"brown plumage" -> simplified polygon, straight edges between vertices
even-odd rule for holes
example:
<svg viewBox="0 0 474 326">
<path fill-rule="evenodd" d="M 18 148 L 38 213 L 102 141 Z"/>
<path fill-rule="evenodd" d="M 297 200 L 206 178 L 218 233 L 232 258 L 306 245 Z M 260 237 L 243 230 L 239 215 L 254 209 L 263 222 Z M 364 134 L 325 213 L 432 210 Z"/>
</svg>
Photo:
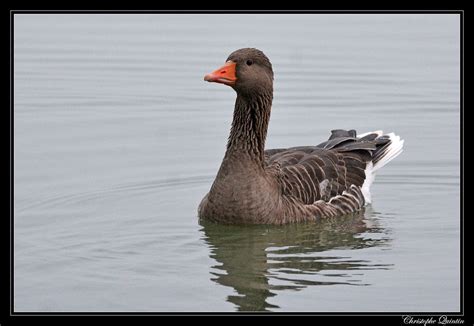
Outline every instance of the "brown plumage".
<svg viewBox="0 0 474 326">
<path fill-rule="evenodd" d="M 351 213 L 360 210 L 370 198 L 368 190 L 373 178 L 373 172 L 401 153 L 403 142 L 394 134 L 384 135 L 380 132 L 369 133 L 361 137 L 357 137 L 355 130 L 333 130 L 330 139 L 316 146 L 306 146 L 283 149 L 264 150 L 273 96 L 273 76 L 272 65 L 266 56 L 258 49 L 244 48 L 236 51 L 230 55 L 223 67 L 205 76 L 205 80 L 225 84 L 234 88 L 237 94 L 232 125 L 224 158 L 215 180 L 209 192 L 202 201 L 198 209 L 199 217 L 203 219 L 226 223 L 279 224 L 308 221 Z"/>
</svg>

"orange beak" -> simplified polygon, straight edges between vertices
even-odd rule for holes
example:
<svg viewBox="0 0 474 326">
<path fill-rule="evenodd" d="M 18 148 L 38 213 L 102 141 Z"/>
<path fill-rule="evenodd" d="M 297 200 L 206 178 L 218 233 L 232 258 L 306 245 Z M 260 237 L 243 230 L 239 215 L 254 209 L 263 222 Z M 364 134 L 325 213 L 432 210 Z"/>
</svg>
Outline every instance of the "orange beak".
<svg viewBox="0 0 474 326">
<path fill-rule="evenodd" d="M 213 82 L 225 84 L 231 86 L 235 85 L 235 83 L 237 79 L 236 75 L 235 75 L 236 63 L 232 61 L 227 61 L 225 65 L 218 69 L 204 76 L 204 80 L 209 82 Z"/>
</svg>

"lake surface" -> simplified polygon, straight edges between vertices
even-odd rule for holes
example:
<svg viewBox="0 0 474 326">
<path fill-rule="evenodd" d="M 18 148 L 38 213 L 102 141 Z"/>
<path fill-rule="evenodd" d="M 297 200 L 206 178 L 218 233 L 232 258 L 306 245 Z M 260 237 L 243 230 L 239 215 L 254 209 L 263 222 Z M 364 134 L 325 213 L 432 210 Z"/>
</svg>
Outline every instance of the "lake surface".
<svg viewBox="0 0 474 326">
<path fill-rule="evenodd" d="M 460 310 L 460 54 L 459 15 L 448 15 L 78 15 L 14 15 L 14 311 L 19 312 L 117 312 L 221 311 L 414 312 L 452 312 Z M 405 152 L 380 171 L 372 187 L 373 204 L 358 214 L 317 223 L 283 226 L 227 226 L 198 222 L 197 206 L 210 187 L 223 157 L 232 116 L 235 93 L 229 87 L 203 82 L 203 75 L 221 66 L 232 51 L 242 47 L 258 47 L 271 58 L 275 74 L 275 95 L 266 148 L 317 144 L 327 139 L 331 129 L 357 129 L 360 133 L 373 130 L 394 131 L 405 140 Z"/>
</svg>

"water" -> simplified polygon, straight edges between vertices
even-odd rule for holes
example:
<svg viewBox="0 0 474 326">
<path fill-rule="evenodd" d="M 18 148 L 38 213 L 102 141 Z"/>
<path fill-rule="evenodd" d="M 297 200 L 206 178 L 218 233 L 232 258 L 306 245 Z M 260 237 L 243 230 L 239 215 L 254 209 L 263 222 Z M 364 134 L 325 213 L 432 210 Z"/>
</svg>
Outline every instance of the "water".
<svg viewBox="0 0 474 326">
<path fill-rule="evenodd" d="M 14 308 L 16 312 L 148 311 L 363 311 L 367 312 L 456 311 L 460 309 L 460 183 L 459 162 L 460 136 L 459 16 L 453 15 L 25 15 L 14 15 Z M 373 204 L 359 214 L 315 224 L 280 226 L 224 226 L 197 222 L 197 205 L 210 187 L 223 156 L 232 115 L 235 93 L 227 87 L 203 82 L 203 75 L 219 67 L 233 50 L 250 46 L 260 48 L 271 58 L 275 73 L 275 97 L 266 148 L 316 144 L 326 139 L 333 128 L 394 131 L 405 139 L 405 152 L 381 171 L 372 186 Z"/>
</svg>

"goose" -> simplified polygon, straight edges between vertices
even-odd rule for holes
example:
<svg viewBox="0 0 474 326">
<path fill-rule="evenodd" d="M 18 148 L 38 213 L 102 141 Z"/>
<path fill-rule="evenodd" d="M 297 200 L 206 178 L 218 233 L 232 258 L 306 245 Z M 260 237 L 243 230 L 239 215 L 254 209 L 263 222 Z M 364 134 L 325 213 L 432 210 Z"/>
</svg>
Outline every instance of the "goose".
<svg viewBox="0 0 474 326">
<path fill-rule="evenodd" d="M 198 211 L 198 219 L 227 224 L 281 224 L 316 221 L 321 219 L 355 213 L 371 202 L 370 188 L 376 172 L 402 152 L 404 141 L 394 133 L 384 134 L 381 130 L 358 135 L 355 130 L 336 129 L 331 131 L 329 139 L 317 145 L 272 149 L 265 149 L 265 143 L 273 99 L 273 72 L 271 62 L 263 52 L 254 48 L 243 48 L 232 52 L 222 67 L 206 75 L 204 81 L 218 83 L 232 87 L 237 94 L 233 115 L 233 119 L 224 157 L 211 188 L 199 204 Z"/>
</svg>

